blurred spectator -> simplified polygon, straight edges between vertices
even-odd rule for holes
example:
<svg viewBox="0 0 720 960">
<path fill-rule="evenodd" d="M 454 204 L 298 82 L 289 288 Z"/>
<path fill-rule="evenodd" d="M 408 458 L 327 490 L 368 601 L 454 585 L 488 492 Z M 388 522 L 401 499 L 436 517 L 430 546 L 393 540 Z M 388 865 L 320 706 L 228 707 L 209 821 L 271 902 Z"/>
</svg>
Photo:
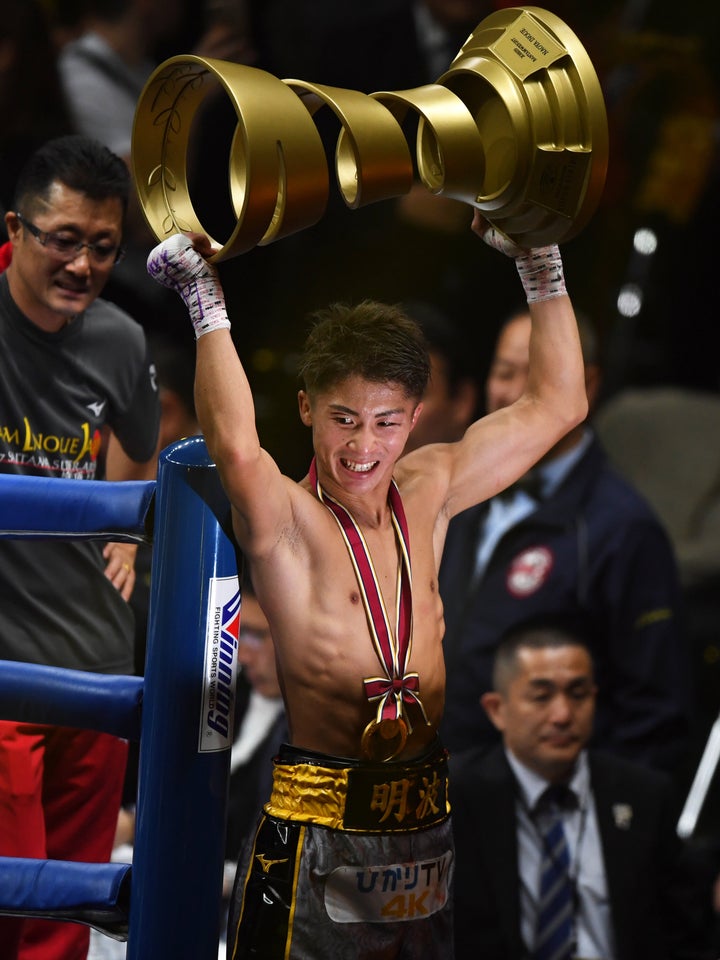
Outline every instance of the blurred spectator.
<svg viewBox="0 0 720 960">
<path fill-rule="evenodd" d="M 657 767 L 676 772 L 688 745 L 690 657 L 684 641 L 680 609 L 680 586 L 674 555 L 665 530 L 645 500 L 613 470 L 588 422 L 571 431 L 515 488 L 452 519 L 440 569 L 440 588 L 446 619 L 445 651 L 447 675 L 447 693 L 442 735 L 450 751 L 497 742 L 497 733 L 480 706 L 479 695 L 490 689 L 493 656 L 500 636 L 513 624 L 549 610 L 562 611 L 586 636 L 593 652 L 599 687 L 595 745 Z M 524 388 L 528 374 L 530 319 L 524 311 L 512 317 L 501 330 L 486 387 L 488 412 L 511 404 Z M 582 315 L 579 319 L 590 410 L 594 407 L 601 376 L 597 344 L 592 325 Z"/>
<path fill-rule="evenodd" d="M 131 154 L 132 129 L 137 99 L 154 68 L 158 65 L 157 55 L 163 43 L 181 31 L 185 5 L 179 0 L 168 0 L 160 5 L 154 0 L 86 0 L 86 13 L 82 35 L 63 46 L 60 55 L 60 71 L 74 120 L 80 132 L 96 137 L 129 163 Z M 192 51 L 182 50 L 174 51 L 231 60 L 237 59 L 244 48 L 244 38 L 237 35 L 239 20 L 230 18 L 228 5 L 212 5 L 214 16 L 203 35 L 195 39 Z"/>
<path fill-rule="evenodd" d="M 716 956 L 711 947 L 711 887 L 696 878 L 675 829 L 678 802 L 668 775 L 588 749 L 597 695 L 590 652 L 580 638 L 549 619 L 517 626 L 498 644 L 491 690 L 482 695 L 483 706 L 503 739 L 489 754 L 477 748 L 451 758 L 450 791 L 456 847 L 455 884 L 455 960 L 523 960 L 527 958 L 601 957 L 610 960 L 710 960 Z"/>
<path fill-rule="evenodd" d="M 418 301 L 407 301 L 402 305 L 407 314 L 421 326 L 429 347 L 431 374 L 423 399 L 423 406 L 419 419 L 409 437 L 405 453 L 429 443 L 452 442 L 461 439 L 468 425 L 476 419 L 479 412 L 479 384 L 474 357 L 470 356 L 457 328 L 446 314 L 434 305 Z"/>
<path fill-rule="evenodd" d="M 78 131 L 101 141 L 130 164 L 134 117 L 137 100 L 152 72 L 158 64 L 157 55 L 163 43 L 177 35 L 183 24 L 184 4 L 178 0 L 87 0 L 83 34 L 63 46 L 59 59 L 60 75 L 75 127 Z M 125 259 L 113 276 L 106 295 L 127 310 L 149 330 L 157 329 L 158 317 L 175 316 L 176 304 L 162 289 L 148 278 L 145 263 L 149 251 L 155 242 L 133 191 L 129 208 Z M 195 42 L 192 50 L 174 51 L 215 57 L 221 59 L 236 59 L 243 49 L 243 39 L 237 36 L 234 24 L 226 17 L 208 23 L 206 31 Z"/>
<path fill-rule="evenodd" d="M 10 208 L 17 178 L 22 167 L 31 154 L 49 138 L 72 132 L 73 125 L 59 79 L 56 53 L 44 7 L 38 0 L 4 0 L 0 20 L 0 209 L 2 214 Z M 8 237 L 2 224 L 2 241 Z"/>
</svg>

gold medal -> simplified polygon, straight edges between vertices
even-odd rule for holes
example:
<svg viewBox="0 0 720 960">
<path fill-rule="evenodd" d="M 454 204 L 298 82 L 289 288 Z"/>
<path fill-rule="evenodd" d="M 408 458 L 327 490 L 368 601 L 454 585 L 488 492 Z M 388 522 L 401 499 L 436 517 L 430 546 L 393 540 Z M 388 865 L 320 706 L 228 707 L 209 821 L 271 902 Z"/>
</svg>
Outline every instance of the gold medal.
<svg viewBox="0 0 720 960">
<path fill-rule="evenodd" d="M 364 758 L 376 762 L 383 762 L 391 760 L 401 752 L 407 740 L 408 730 L 405 720 L 401 717 L 393 719 L 373 720 L 368 723 L 362 735 L 361 742 L 361 751 Z"/>
<path fill-rule="evenodd" d="M 309 477 L 320 501 L 326 505 L 336 519 L 353 562 L 358 582 L 362 588 L 362 595 L 371 635 L 384 675 L 365 678 L 363 684 L 367 698 L 372 703 L 378 703 L 374 719 L 368 723 L 361 737 L 361 754 L 364 759 L 379 763 L 395 759 L 403 751 L 412 725 L 401 716 L 406 704 L 415 703 L 427 721 L 419 694 L 419 678 L 417 673 L 405 671 L 410 656 L 412 636 L 412 592 L 407 523 L 397 484 L 392 479 L 388 492 L 388 501 L 398 544 L 397 598 L 394 634 L 364 538 L 355 520 L 346 508 L 323 491 L 318 479 L 316 463 L 314 458 L 310 467 Z"/>
</svg>

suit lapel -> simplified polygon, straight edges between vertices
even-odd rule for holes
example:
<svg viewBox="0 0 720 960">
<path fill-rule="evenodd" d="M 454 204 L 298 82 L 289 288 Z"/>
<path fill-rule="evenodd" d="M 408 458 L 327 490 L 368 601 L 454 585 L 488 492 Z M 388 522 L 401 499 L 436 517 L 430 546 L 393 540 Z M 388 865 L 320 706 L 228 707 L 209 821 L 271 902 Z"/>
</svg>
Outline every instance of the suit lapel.
<svg viewBox="0 0 720 960">
<path fill-rule="evenodd" d="M 632 909 L 634 894 L 632 880 L 636 875 L 634 870 L 629 869 L 628 857 L 631 853 L 628 842 L 628 832 L 633 826 L 633 806 L 621 779 L 611 765 L 604 763 L 602 756 L 595 755 L 591 752 L 589 756 L 592 788 L 594 796 L 613 923 L 617 948 L 622 959 L 620 932 L 627 927 L 626 917 Z"/>
<path fill-rule="evenodd" d="M 527 955 L 520 936 L 520 904 L 519 893 L 520 887 L 515 806 L 516 800 L 516 785 L 514 777 L 502 749 L 496 747 L 486 759 L 492 788 L 483 790 L 482 802 L 487 813 L 485 836 L 485 842 L 488 853 L 486 863 L 493 864 L 492 879 L 502 926 L 508 943 L 513 945 L 509 955 L 515 957 Z"/>
<path fill-rule="evenodd" d="M 455 637 L 459 640 L 461 633 L 461 626 L 471 604 L 470 590 L 468 584 L 468 573 L 475 569 L 481 525 L 488 508 L 484 503 L 468 510 L 463 513 L 461 522 L 457 520 L 451 521 L 448 531 L 439 572 L 439 584 L 444 606 L 445 626 L 444 646 L 446 659 L 452 658 L 456 651 L 453 644 Z"/>
</svg>

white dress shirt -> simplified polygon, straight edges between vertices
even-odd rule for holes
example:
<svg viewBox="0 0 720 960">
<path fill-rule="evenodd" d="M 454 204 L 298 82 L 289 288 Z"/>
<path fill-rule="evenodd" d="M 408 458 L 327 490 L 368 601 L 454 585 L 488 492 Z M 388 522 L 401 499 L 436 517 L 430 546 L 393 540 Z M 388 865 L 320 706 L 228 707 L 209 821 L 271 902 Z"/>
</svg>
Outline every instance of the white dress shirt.
<svg viewBox="0 0 720 960">
<path fill-rule="evenodd" d="M 579 757 L 574 774 L 568 785 L 577 797 L 577 808 L 562 811 L 563 824 L 570 853 L 570 874 L 576 890 L 577 904 L 575 919 L 576 957 L 585 960 L 616 960 L 611 914 L 605 870 L 594 799 L 591 788 L 587 756 L 584 751 Z M 506 750 L 507 759 L 519 784 L 518 798 L 516 803 L 520 885 L 521 933 L 528 949 L 532 949 L 535 935 L 543 842 L 532 812 L 549 783 L 518 760 L 510 751 Z"/>
<path fill-rule="evenodd" d="M 517 491 L 511 500 L 496 495 L 489 502 L 489 509 L 484 521 L 478 545 L 474 575 L 474 583 L 478 581 L 483 574 L 497 544 L 506 531 L 518 524 L 536 509 L 539 502 L 523 491 Z M 539 473 L 542 498 L 546 499 L 552 495 L 585 452 L 592 440 L 592 432 L 586 428 L 579 442 L 566 452 L 534 468 Z"/>
</svg>

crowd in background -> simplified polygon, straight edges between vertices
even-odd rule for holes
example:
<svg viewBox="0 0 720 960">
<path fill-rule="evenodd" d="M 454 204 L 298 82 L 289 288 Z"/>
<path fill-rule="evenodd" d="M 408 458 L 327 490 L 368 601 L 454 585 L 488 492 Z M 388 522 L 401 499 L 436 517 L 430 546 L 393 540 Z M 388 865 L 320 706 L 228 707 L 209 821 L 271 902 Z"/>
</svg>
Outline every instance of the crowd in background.
<svg viewBox="0 0 720 960">
<path fill-rule="evenodd" d="M 669 538 L 652 555 L 675 554 L 678 593 L 666 604 L 678 613 L 670 648 L 683 664 L 671 685 L 647 705 L 653 716 L 664 716 L 657 736 L 672 753 L 674 692 L 683 705 L 687 729 L 671 760 L 639 759 L 671 771 L 681 797 L 686 793 L 720 703 L 720 469 L 710 451 L 718 444 L 713 418 L 720 403 L 720 368 L 715 351 L 714 229 L 720 183 L 720 77 L 712 43 L 720 13 L 699 0 L 692 0 L 680 11 L 666 0 L 601 4 L 549 0 L 543 6 L 564 18 L 588 50 L 604 90 L 610 130 L 610 158 L 605 191 L 592 222 L 562 252 L 574 306 L 591 318 L 604 373 L 593 395 L 591 421 L 621 474 L 647 496 Z M 512 5 L 495 0 L 369 0 L 357 6 L 329 0 L 165 0 L 5 0 L 0 29 L 0 206 L 10 211 L 16 177 L 27 157 L 50 137 L 78 131 L 100 139 L 130 162 L 133 106 L 153 68 L 169 56 L 191 52 L 259 67 L 273 73 L 368 92 L 411 88 L 436 80 L 472 28 L 495 9 Z M 443 317 L 460 343 L 459 378 L 472 386 L 466 417 L 488 408 L 485 391 L 499 335 L 518 304 L 507 299 L 516 286 L 511 265 L 479 258 L 466 205 L 418 192 L 352 212 L 332 188 L 328 210 L 318 225 L 219 266 L 238 350 L 252 381 L 261 438 L 283 470 L 297 480 L 305 474 L 311 453 L 309 437 L 293 413 L 297 388 L 294 360 L 307 331 L 306 316 L 329 302 L 365 299 L 428 304 Z M 102 294 L 138 319 L 161 357 L 167 340 L 180 352 L 174 370 L 192 358 L 192 337 L 177 298 L 147 280 L 144 258 L 154 242 L 139 209 L 130 207 L 126 256 Z M 227 187 L 228 154 L 236 117 L 228 100 L 219 95 L 203 115 L 192 170 L 192 193 L 201 218 L 221 238 L 233 227 Z M 610 412 L 631 391 L 640 391 L 655 425 L 653 452 L 667 450 L 668 468 L 653 460 L 654 478 L 632 459 L 637 436 L 615 444 Z M 712 861 L 720 832 L 712 791 L 695 839 Z M 689 463 L 707 481 L 699 490 L 670 485 L 672 456 Z M 614 676 L 600 664 L 598 710 L 607 731 L 614 722 L 603 698 Z M 430 10 L 444 29 L 433 31 L 445 44 L 432 48 L 416 9 Z M 695 444 L 674 455 L 677 434 Z M 626 609 L 607 625 L 608 633 L 630 615 Z M 689 692 L 681 691 L 680 674 L 686 667 Z M 452 729 L 462 728 L 455 700 Z M 684 527 L 676 519 L 681 505 L 687 508 Z M 667 473 L 667 490 L 656 481 Z"/>
</svg>

